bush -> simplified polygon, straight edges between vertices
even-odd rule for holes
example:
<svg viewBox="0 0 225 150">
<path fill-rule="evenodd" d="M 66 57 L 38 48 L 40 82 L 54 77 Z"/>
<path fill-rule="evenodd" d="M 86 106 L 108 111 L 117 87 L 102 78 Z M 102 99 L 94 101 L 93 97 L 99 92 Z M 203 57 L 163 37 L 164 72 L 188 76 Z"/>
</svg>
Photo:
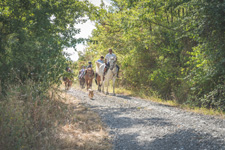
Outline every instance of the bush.
<svg viewBox="0 0 225 150">
<path fill-rule="evenodd" d="M 46 100 L 47 97 L 35 94 L 36 91 L 32 91 L 32 83 L 27 83 L 26 85 L 14 86 L 9 89 L 6 97 L 3 97 L 3 101 L 0 102 L 0 134 L 1 132 L 0 141 L 0 149 L 8 150 L 17 149 L 40 149 L 40 147 L 51 148 L 51 146 L 47 144 L 50 138 L 43 138 L 44 135 L 51 135 L 50 129 L 47 128 L 51 123 L 47 120 L 51 118 L 47 114 L 52 102 Z M 42 143 L 41 147 L 39 143 Z"/>
</svg>

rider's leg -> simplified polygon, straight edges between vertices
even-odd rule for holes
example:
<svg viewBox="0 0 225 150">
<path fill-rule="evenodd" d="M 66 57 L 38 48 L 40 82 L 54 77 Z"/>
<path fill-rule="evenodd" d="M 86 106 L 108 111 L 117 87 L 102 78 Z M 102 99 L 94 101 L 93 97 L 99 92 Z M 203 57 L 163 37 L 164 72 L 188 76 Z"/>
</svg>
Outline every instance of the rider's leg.
<svg viewBox="0 0 225 150">
<path fill-rule="evenodd" d="M 109 67 L 109 63 L 107 63 L 104 69 L 104 77 Z"/>
<path fill-rule="evenodd" d="M 117 78 L 119 78 L 119 75 L 118 77 L 120 67 L 117 65 L 116 66 L 118 70 L 117 74 Z"/>
</svg>

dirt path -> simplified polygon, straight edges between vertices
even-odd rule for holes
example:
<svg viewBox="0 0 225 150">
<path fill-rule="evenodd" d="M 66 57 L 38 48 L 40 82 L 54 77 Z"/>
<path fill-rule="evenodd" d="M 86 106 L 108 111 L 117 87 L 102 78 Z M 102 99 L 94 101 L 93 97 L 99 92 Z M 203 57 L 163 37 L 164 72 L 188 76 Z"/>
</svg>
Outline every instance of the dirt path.
<svg viewBox="0 0 225 150">
<path fill-rule="evenodd" d="M 90 100 L 87 93 L 76 89 L 72 89 L 68 92 L 84 103 L 84 104 L 100 114 L 104 123 L 108 126 L 108 130 L 113 139 L 114 149 L 117 150 L 225 150 L 225 120 L 184 111 L 173 107 L 163 105 L 137 98 L 117 94 L 116 96 L 107 96 L 101 93 L 94 91 L 94 100 Z"/>
</svg>

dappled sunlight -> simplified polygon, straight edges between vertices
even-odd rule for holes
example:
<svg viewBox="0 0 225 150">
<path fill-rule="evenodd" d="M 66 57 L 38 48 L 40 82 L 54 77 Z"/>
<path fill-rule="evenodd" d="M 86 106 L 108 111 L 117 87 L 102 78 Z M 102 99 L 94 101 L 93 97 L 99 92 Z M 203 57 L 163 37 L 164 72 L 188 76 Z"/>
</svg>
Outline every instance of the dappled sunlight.
<svg viewBox="0 0 225 150">
<path fill-rule="evenodd" d="M 87 147 L 89 143 L 95 144 L 93 143 L 97 144 L 104 143 L 101 141 L 105 140 L 108 135 L 107 134 L 107 133 L 100 128 L 98 131 L 85 132 L 80 129 L 80 124 L 78 123 L 76 124 L 67 124 L 63 126 L 59 127 L 58 132 L 56 136 L 57 137 L 59 138 L 59 141 L 64 141 L 60 143 L 61 147 L 72 147 L 76 146 L 81 147 Z M 91 146 L 90 144 L 89 146 Z"/>
<path fill-rule="evenodd" d="M 99 117 L 97 113 L 95 113 L 82 105 L 80 100 L 77 99 L 69 94 L 65 93 L 61 93 L 61 99 L 56 100 L 61 103 L 57 106 L 62 108 L 59 110 L 62 111 L 60 115 L 65 116 L 55 120 L 56 131 L 55 129 L 54 136 L 56 141 L 59 149 L 78 149 L 76 150 L 83 149 L 87 150 L 90 149 L 102 150 L 105 149 L 111 149 L 111 145 L 110 141 L 109 136 L 106 130 L 104 129 L 103 124 Z"/>
</svg>

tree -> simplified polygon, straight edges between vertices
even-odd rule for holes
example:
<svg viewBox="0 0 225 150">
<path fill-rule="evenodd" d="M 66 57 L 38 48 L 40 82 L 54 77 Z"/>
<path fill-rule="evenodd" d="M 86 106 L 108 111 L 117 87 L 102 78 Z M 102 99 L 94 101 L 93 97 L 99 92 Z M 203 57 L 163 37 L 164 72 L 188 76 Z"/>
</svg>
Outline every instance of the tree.
<svg viewBox="0 0 225 150">
<path fill-rule="evenodd" d="M 7 89 L 7 85 L 11 83 L 23 83 L 28 79 L 32 79 L 46 89 L 50 86 L 56 83 L 59 83 L 62 73 L 66 66 L 66 60 L 63 54 L 63 49 L 66 47 L 75 47 L 80 40 L 73 38 L 79 31 L 79 29 L 75 29 L 73 25 L 83 20 L 78 19 L 91 11 L 89 8 L 90 6 L 93 10 L 95 7 L 86 1 L 70 0 L 61 0 L 47 1 L 43 0 L 39 1 L 35 0 L 4 0 L 0 2 L 0 70 L 1 88 L 3 93 Z"/>
</svg>

